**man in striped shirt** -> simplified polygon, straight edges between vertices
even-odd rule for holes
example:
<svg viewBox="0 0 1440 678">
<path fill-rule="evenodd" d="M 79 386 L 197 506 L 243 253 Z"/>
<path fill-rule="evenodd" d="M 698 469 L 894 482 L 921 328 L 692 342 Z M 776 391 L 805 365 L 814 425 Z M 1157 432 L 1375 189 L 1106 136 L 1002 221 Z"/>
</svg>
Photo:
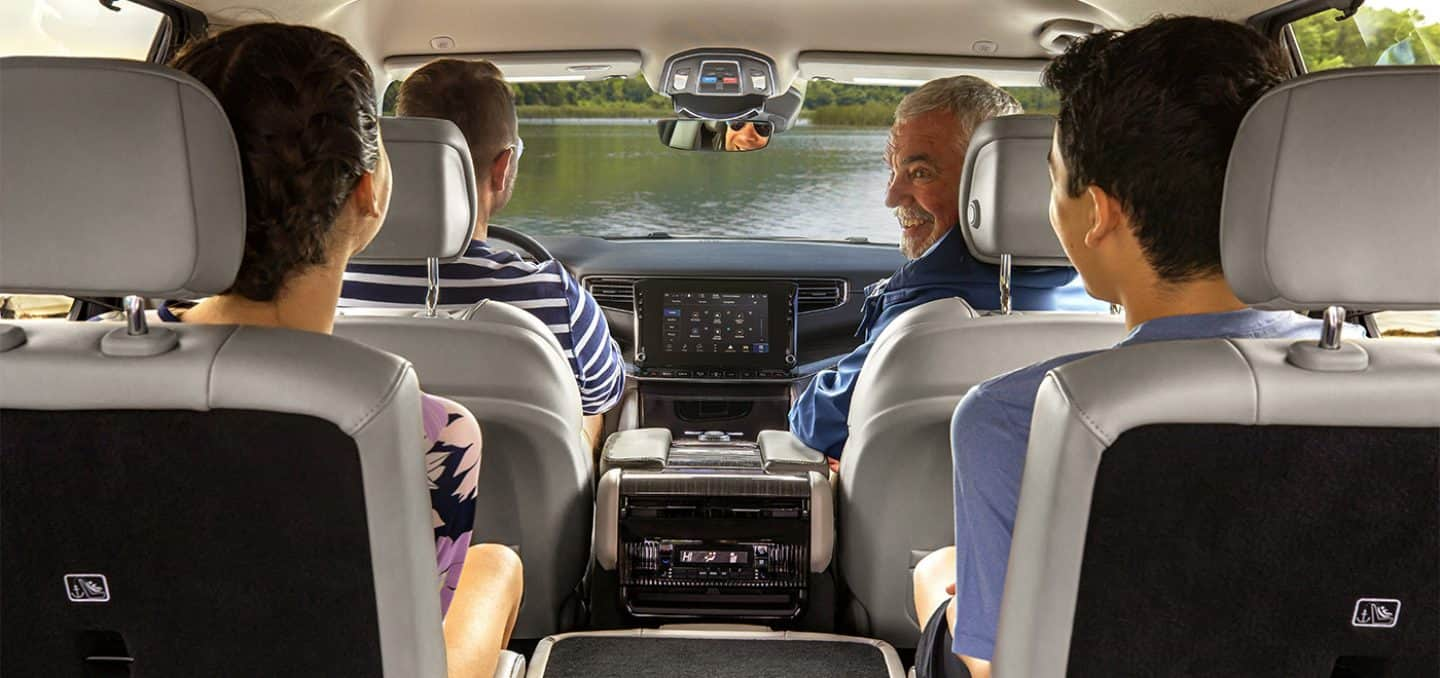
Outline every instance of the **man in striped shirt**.
<svg viewBox="0 0 1440 678">
<path fill-rule="evenodd" d="M 485 299 L 508 303 L 535 315 L 556 335 L 570 365 L 580 391 L 586 431 L 594 448 L 602 430 L 600 415 L 616 405 L 624 391 L 625 373 L 622 358 L 598 304 L 556 260 L 531 264 L 510 251 L 490 248 L 486 242 L 488 219 L 506 205 L 512 193 L 523 147 L 517 132 L 518 124 L 513 95 L 497 67 L 488 62 L 439 59 L 418 70 L 402 83 L 396 108 L 400 115 L 450 119 L 467 139 L 475 166 L 479 212 L 469 249 L 459 261 L 440 265 L 441 290 L 438 304 L 441 309 L 463 309 Z M 345 272 L 340 307 L 408 306 L 423 308 L 427 283 L 425 266 L 353 264 Z"/>
</svg>

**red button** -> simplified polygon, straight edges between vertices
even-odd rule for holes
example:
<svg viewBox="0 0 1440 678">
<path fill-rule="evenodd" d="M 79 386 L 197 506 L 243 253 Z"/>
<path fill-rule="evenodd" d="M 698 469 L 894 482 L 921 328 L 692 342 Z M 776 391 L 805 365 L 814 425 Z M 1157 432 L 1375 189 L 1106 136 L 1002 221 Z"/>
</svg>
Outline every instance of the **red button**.
<svg viewBox="0 0 1440 678">
<path fill-rule="evenodd" d="M 722 84 L 738 84 L 739 80 L 735 77 L 726 77 L 722 79 Z"/>
</svg>

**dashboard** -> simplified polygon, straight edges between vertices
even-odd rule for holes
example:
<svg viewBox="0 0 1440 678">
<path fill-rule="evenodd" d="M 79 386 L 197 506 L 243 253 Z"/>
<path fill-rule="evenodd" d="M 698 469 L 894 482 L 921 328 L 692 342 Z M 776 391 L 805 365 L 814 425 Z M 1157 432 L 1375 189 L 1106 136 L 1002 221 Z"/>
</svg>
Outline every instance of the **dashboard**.
<svg viewBox="0 0 1440 678">
<path fill-rule="evenodd" d="M 799 379 L 853 350 L 862 340 L 854 335 L 863 309 L 864 287 L 890 275 L 905 262 L 896 246 L 884 244 L 785 240 L 743 240 L 664 238 L 606 239 L 583 236 L 536 236 L 600 302 L 613 335 L 631 362 L 642 339 L 635 312 L 634 293 L 637 285 L 655 279 L 737 282 L 772 281 L 796 285 L 794 374 Z M 742 378 L 746 369 L 759 369 L 725 360 L 718 378 L 708 369 L 705 379 Z M 698 379 L 693 366 L 673 366 L 674 374 L 689 370 L 691 379 Z M 726 370 L 736 370 L 737 377 L 730 377 Z"/>
</svg>

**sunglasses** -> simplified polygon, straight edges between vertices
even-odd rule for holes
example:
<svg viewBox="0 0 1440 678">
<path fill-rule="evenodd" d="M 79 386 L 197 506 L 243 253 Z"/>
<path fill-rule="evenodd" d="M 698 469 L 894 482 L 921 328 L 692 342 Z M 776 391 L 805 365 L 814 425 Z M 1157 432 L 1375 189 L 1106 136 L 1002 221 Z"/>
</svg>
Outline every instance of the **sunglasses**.
<svg viewBox="0 0 1440 678">
<path fill-rule="evenodd" d="M 507 146 L 504 150 L 509 150 L 513 149 L 514 151 L 513 161 L 517 161 L 523 156 L 524 148 L 523 139 L 517 136 L 516 139 L 516 143 Z"/>
<path fill-rule="evenodd" d="M 753 128 L 756 134 L 761 137 L 769 137 L 772 131 L 771 126 L 767 123 L 754 123 L 746 121 L 729 121 L 728 124 L 730 129 L 737 132 L 743 130 L 745 126 L 753 124 Z"/>
</svg>

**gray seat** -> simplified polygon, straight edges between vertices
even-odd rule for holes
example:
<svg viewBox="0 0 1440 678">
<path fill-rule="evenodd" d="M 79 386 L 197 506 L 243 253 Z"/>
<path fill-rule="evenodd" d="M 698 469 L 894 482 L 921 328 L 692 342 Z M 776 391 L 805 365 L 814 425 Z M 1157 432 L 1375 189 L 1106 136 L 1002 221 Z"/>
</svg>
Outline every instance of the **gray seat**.
<svg viewBox="0 0 1440 678">
<path fill-rule="evenodd" d="M 0 544 L 3 552 L 0 647 L 4 675 L 225 675 L 239 668 L 257 675 L 444 676 L 445 660 L 416 375 L 404 359 L 346 340 L 318 334 L 255 327 L 178 325 L 146 327 L 139 297 L 127 297 L 128 324 L 17 320 L 0 325 Z M 224 111 L 204 86 L 177 71 L 132 61 L 46 58 L 3 58 L 0 69 L 0 289 L 17 292 L 170 297 L 218 293 L 231 285 L 243 252 L 244 200 L 238 151 Z M 96 110 L 124 123 L 122 130 L 95 118 Z"/>
<path fill-rule="evenodd" d="M 1109 675 L 1414 676 L 1440 674 L 1440 364 L 1440 342 L 1417 339 L 1338 340 L 1343 310 L 1440 309 L 1440 166 L 1418 148 L 1440 148 L 1440 68 L 1339 71 L 1292 80 L 1264 96 L 1242 122 L 1230 160 L 1222 217 L 1222 257 L 1227 280 L 1243 301 L 1264 309 L 1326 310 L 1326 333 L 1308 340 L 1209 340 L 1147 344 L 1106 352 L 1056 369 L 1046 376 L 1036 403 L 1000 616 L 994 674 L 1012 676 Z M 1364 120 L 1344 135 L 1334 134 L 1335 120 Z"/>
<path fill-rule="evenodd" d="M 428 318 L 425 311 L 405 308 L 344 308 L 336 321 L 334 333 L 408 358 L 414 365 L 426 392 L 456 400 L 470 410 L 481 424 L 484 443 L 473 543 L 501 543 L 517 550 L 524 564 L 525 599 L 515 630 L 516 638 L 537 638 L 568 628 L 579 605 L 576 593 L 589 560 L 594 495 L 593 458 L 583 442 L 580 394 L 559 342 L 540 320 L 522 309 L 489 300 L 467 308 L 443 310 Z M 380 237 L 352 261 L 359 263 L 420 264 L 457 258 L 466 250 L 474 222 L 475 188 L 468 149 L 458 129 L 447 120 L 385 117 L 380 124 L 395 178 L 390 211 Z"/>
<path fill-rule="evenodd" d="M 902 647 L 912 647 L 920 633 L 911 604 L 913 567 L 929 552 L 953 543 L 950 420 L 956 406 L 970 387 L 1002 373 L 1057 356 L 1110 346 L 1122 339 L 1126 329 L 1119 318 L 1108 314 L 1044 312 L 980 316 L 960 297 L 931 302 L 904 314 L 881 333 L 857 381 L 848 419 L 849 435 L 841 458 L 838 509 L 840 572 L 853 597 L 849 615 L 857 630 Z M 1006 116 L 983 123 L 972 137 L 962 182 L 962 204 L 968 205 L 969 223 L 962 225 L 971 254 L 988 263 L 1051 266 L 1070 265 L 1047 220 L 1049 181 L 1045 160 L 1054 122 L 1049 116 Z"/>
</svg>

